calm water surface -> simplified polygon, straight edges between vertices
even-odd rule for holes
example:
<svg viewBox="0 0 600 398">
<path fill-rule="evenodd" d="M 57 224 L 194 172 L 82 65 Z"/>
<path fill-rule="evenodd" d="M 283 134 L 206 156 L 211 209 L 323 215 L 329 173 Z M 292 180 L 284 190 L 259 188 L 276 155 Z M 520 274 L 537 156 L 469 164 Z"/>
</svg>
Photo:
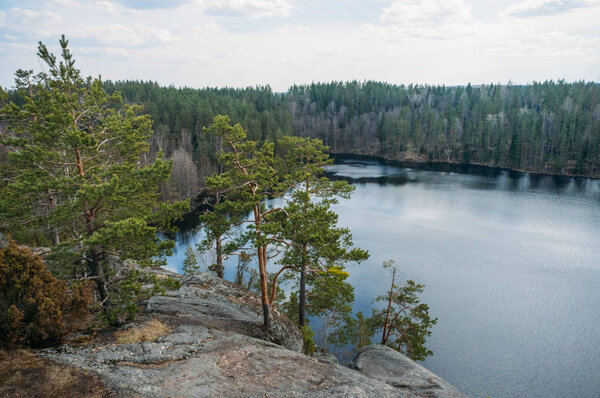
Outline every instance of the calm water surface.
<svg viewBox="0 0 600 398">
<path fill-rule="evenodd" d="M 328 169 L 330 176 L 348 179 L 357 187 L 353 197 L 337 205 L 341 225 L 351 228 L 357 246 L 369 250 L 372 258 L 361 265 L 349 265 L 350 281 L 355 287 L 356 299 L 355 310 L 369 311 L 373 297 L 384 293 L 389 283 L 389 274 L 381 271 L 380 263 L 392 257 L 402 269 L 402 277 L 427 285 L 422 299 L 429 304 L 431 314 L 439 319 L 427 344 L 435 354 L 424 362 L 425 366 L 473 397 L 600 397 L 600 254 L 598 250 L 600 235 L 600 181 L 519 175 L 500 172 L 489 175 L 463 174 L 417 170 L 385 165 L 376 162 L 347 160 Z M 200 241 L 201 231 L 189 231 L 179 236 L 176 254 L 169 259 L 170 267 L 180 270 L 186 246 Z"/>
</svg>

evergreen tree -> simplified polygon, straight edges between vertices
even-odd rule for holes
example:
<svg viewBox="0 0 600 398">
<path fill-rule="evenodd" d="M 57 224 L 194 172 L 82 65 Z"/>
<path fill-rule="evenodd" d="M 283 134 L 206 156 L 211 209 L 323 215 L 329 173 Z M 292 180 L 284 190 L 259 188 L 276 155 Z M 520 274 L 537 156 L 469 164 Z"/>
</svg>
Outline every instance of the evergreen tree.
<svg viewBox="0 0 600 398">
<path fill-rule="evenodd" d="M 247 243 L 247 239 L 242 233 L 240 226 L 243 222 L 247 209 L 242 206 L 238 208 L 236 204 L 238 192 L 232 187 L 226 188 L 222 191 L 219 187 L 213 189 L 212 197 L 213 199 L 212 203 L 207 203 L 207 208 L 205 212 L 200 215 L 200 222 L 204 229 L 205 235 L 204 239 L 198 244 L 198 250 L 203 253 L 214 250 L 216 263 L 210 266 L 211 270 L 220 278 L 224 278 L 224 261 L 238 249 L 243 247 Z M 211 180 L 207 180 L 209 185 Z"/>
<path fill-rule="evenodd" d="M 281 167 L 288 173 L 286 177 L 289 181 L 297 182 L 284 209 L 285 213 L 279 213 L 283 227 L 280 236 L 281 241 L 285 243 L 285 253 L 280 263 L 284 265 L 284 269 L 292 270 L 299 275 L 299 312 L 298 319 L 300 327 L 305 325 L 307 280 L 308 274 L 314 274 L 311 280 L 318 285 L 324 280 L 322 273 L 334 267 L 342 267 L 346 261 L 362 261 L 368 258 L 368 252 L 357 248 L 352 248 L 352 238 L 349 229 L 337 227 L 338 216 L 330 207 L 337 202 L 338 198 L 349 198 L 354 188 L 344 181 L 332 181 L 323 176 L 323 167 L 334 162 L 327 153 L 328 148 L 318 139 L 291 137 L 284 137 L 277 143 L 284 153 Z"/>
<path fill-rule="evenodd" d="M 198 262 L 198 257 L 196 251 L 192 246 L 188 246 L 185 252 L 185 257 L 183 263 L 183 271 L 185 274 L 192 273 L 197 273 L 200 269 Z"/>
<path fill-rule="evenodd" d="M 273 294 L 269 298 L 269 277 L 267 273 L 266 264 L 269 259 L 268 248 L 273 242 L 272 237 L 279 227 L 268 216 L 282 208 L 267 209 L 264 199 L 282 196 L 286 190 L 286 186 L 280 182 L 280 178 L 274 166 L 274 143 L 266 142 L 261 146 L 255 141 L 246 140 L 247 133 L 239 123 L 231 127 L 228 116 L 215 116 L 213 124 L 206 130 L 211 134 L 221 138 L 226 149 L 218 155 L 218 160 L 223 166 L 224 172 L 207 178 L 206 183 L 210 188 L 224 192 L 235 192 L 235 200 L 226 200 L 221 203 L 223 214 L 250 214 L 249 218 L 239 223 L 249 225 L 246 236 L 255 248 L 258 261 L 259 278 L 264 324 L 270 330 L 272 321 L 271 308 L 275 296 L 276 282 L 272 288 Z"/>
<path fill-rule="evenodd" d="M 24 103 L 20 107 L 3 95 L 5 103 L 1 111 L 9 125 L 1 137 L 1 142 L 8 150 L 3 155 L 2 179 L 4 183 L 0 188 L 0 227 L 10 236 L 23 242 L 51 245 L 54 268 L 65 274 L 89 274 L 95 279 L 103 306 L 118 305 L 119 284 L 126 281 L 126 268 L 115 268 L 115 257 L 121 265 L 125 259 L 135 259 L 142 267 L 159 263 L 156 258 L 172 248 L 172 242 L 158 237 L 156 232 L 168 230 L 171 221 L 187 209 L 187 202 L 167 203 L 158 201 L 158 186 L 169 178 L 172 163 L 158 159 L 147 165 L 142 165 L 140 156 L 148 150 L 148 140 L 152 134 L 150 117 L 141 114 L 141 106 L 123 105 L 119 93 L 106 94 L 100 79 L 83 78 L 77 68 L 64 35 L 60 41 L 61 62 L 40 42 L 37 53 L 49 69 L 48 73 L 34 75 L 32 71 L 17 71 L 17 93 Z"/>
<path fill-rule="evenodd" d="M 332 343 L 339 346 L 350 344 L 357 350 L 367 345 L 371 344 L 371 340 L 377 329 L 377 325 L 375 319 L 370 317 L 365 317 L 362 311 L 358 311 L 354 316 L 345 316 L 343 325 L 330 335 L 329 340 Z"/>
<path fill-rule="evenodd" d="M 375 301 L 382 301 L 386 303 L 386 308 L 381 310 L 373 310 L 372 319 L 378 329 L 382 330 L 382 337 L 381 344 L 389 346 L 403 353 L 414 360 L 423 360 L 428 356 L 433 355 L 433 352 L 425 347 L 426 338 L 431 335 L 431 327 L 437 323 L 437 318 L 429 317 L 429 308 L 427 304 L 421 303 L 418 294 L 423 292 L 424 285 L 417 284 L 409 279 L 403 286 L 398 286 L 395 281 L 397 269 L 392 260 L 385 261 L 383 267 L 392 271 L 392 278 L 390 288 L 385 295 L 377 297 Z"/>
</svg>

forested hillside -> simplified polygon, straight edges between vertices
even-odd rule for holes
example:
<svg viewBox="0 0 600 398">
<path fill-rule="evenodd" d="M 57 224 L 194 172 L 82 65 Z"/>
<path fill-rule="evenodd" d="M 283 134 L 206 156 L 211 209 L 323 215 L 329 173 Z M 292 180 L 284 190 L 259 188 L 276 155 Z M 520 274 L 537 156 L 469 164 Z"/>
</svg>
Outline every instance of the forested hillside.
<svg viewBox="0 0 600 398">
<path fill-rule="evenodd" d="M 126 102 L 142 103 L 154 121 L 153 151 L 162 150 L 175 161 L 171 189 L 174 196 L 188 196 L 214 168 L 214 154 L 219 145 L 202 132 L 216 114 L 226 114 L 249 129 L 249 139 L 272 140 L 284 135 L 320 137 L 334 152 L 380 156 L 388 159 L 478 163 L 535 172 L 598 176 L 600 171 L 600 85 L 596 83 L 553 81 L 522 86 L 512 84 L 456 87 L 410 85 L 400 86 L 375 82 L 340 82 L 294 86 L 286 93 L 274 93 L 268 86 L 242 89 L 199 89 L 162 87 L 153 82 L 104 82 L 107 92 L 120 90 Z M 189 168 L 193 161 L 198 167 Z"/>
<path fill-rule="evenodd" d="M 336 152 L 361 153 L 399 159 L 417 155 L 425 160 L 481 163 L 529 171 L 592 175 L 597 166 L 600 141 L 600 85 L 593 83 L 567 83 L 560 81 L 539 83 L 527 86 L 501 85 L 454 87 L 411 86 L 405 87 L 371 82 L 363 83 L 339 83 L 294 87 L 286 98 L 288 109 L 294 116 L 295 134 L 320 136 Z"/>
</svg>

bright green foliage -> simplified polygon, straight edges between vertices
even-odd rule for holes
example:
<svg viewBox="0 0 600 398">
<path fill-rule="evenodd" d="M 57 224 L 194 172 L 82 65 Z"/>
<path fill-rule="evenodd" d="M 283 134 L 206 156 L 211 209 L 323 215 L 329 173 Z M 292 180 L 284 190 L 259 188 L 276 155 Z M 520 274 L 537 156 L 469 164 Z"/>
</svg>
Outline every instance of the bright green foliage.
<svg viewBox="0 0 600 398">
<path fill-rule="evenodd" d="M 314 333 L 313 328 L 307 325 L 303 325 L 301 328 L 302 335 L 303 339 L 303 350 L 306 355 L 311 355 L 315 352 Z"/>
<path fill-rule="evenodd" d="M 280 263 L 299 276 L 299 292 L 298 319 L 301 327 L 305 321 L 307 284 L 316 283 L 318 289 L 326 290 L 323 282 L 339 283 L 338 279 L 330 277 L 341 271 L 341 267 L 348 261 L 362 261 L 368 257 L 367 251 L 352 247 L 352 238 L 349 229 L 337 227 L 338 215 L 331 210 L 331 205 L 336 204 L 339 198 L 349 198 L 354 188 L 344 181 L 332 181 L 323 176 L 323 167 L 334 163 L 327 153 L 328 148 L 318 139 L 291 137 L 284 137 L 277 143 L 283 153 L 280 169 L 285 170 L 285 179 L 296 183 L 285 208 L 285 214 L 277 213 L 283 226 L 279 238 L 285 242 L 285 251 Z M 334 289 L 331 293 L 339 293 L 341 297 L 327 296 L 327 300 L 345 299 L 343 289 L 338 291 Z M 313 308 L 327 308 L 326 302 L 322 302 Z M 330 304 L 335 307 L 333 300 Z"/>
<path fill-rule="evenodd" d="M 0 249 L 0 346 L 11 347 L 22 345 L 41 347 L 58 344 L 65 330 L 66 325 L 63 319 L 63 312 L 67 303 L 66 286 L 65 282 L 57 279 L 50 273 L 42 260 L 27 249 L 13 243 Z"/>
<path fill-rule="evenodd" d="M 188 246 L 185 252 L 185 257 L 183 263 L 183 272 L 187 274 L 190 273 L 197 273 L 200 269 L 198 262 L 198 257 L 196 251 L 192 246 Z"/>
<path fill-rule="evenodd" d="M 329 336 L 336 333 L 339 328 L 343 327 L 345 319 L 351 314 L 354 301 L 354 287 L 345 280 L 350 276 L 342 267 L 332 266 L 325 270 L 311 273 L 307 279 L 308 284 L 312 287 L 307 293 L 307 314 L 319 318 L 321 326 L 321 330 L 322 336 L 325 342 L 330 341 Z"/>
<path fill-rule="evenodd" d="M 308 302 L 309 314 L 317 317 L 336 318 L 341 320 L 342 316 L 351 312 L 354 299 L 354 287 L 345 281 L 349 276 L 348 272 L 337 266 L 331 266 L 327 270 L 318 272 L 311 276 L 311 284 L 312 288 L 308 295 Z"/>
<path fill-rule="evenodd" d="M 103 304 L 110 306 L 119 291 L 119 284 L 126 279 L 125 269 L 116 269 L 115 265 L 132 258 L 141 266 L 158 264 L 156 258 L 172 248 L 172 241 L 157 238 L 157 232 L 169 230 L 171 219 L 179 216 L 188 207 L 187 203 L 162 203 L 158 201 L 158 186 L 169 178 L 172 163 L 159 159 L 148 165 L 141 165 L 141 155 L 149 150 L 148 140 L 152 134 L 150 117 L 140 114 L 142 107 L 122 104 L 119 93 L 108 95 L 104 90 L 100 79 L 82 78 L 63 37 L 60 41 L 62 51 L 60 63 L 40 42 L 38 54 L 48 67 L 50 72 L 35 75 L 30 71 L 17 71 L 17 94 L 24 102 L 22 108 L 11 102 L 5 103 L 1 111 L 9 125 L 0 141 L 9 151 L 2 155 L 2 182 L 0 186 L 0 228 L 14 238 L 27 243 L 51 245 L 53 269 L 65 275 L 88 274 L 94 275 Z M 129 311 L 127 302 L 118 309 Z"/>
<path fill-rule="evenodd" d="M 431 327 L 437 323 L 437 318 L 431 318 L 429 314 L 429 305 L 420 302 L 418 295 L 423 292 L 424 285 L 418 284 L 411 280 L 406 281 L 405 285 L 399 286 L 394 283 L 397 269 L 393 264 L 393 260 L 384 262 L 384 268 L 392 269 L 392 279 L 390 288 L 386 294 L 376 298 L 376 301 L 382 301 L 386 303 L 386 308 L 381 310 L 373 310 L 373 321 L 382 332 L 382 344 L 387 345 L 403 353 L 414 360 L 423 360 L 428 356 L 433 355 L 433 352 L 425 347 L 426 338 L 431 335 Z"/>
</svg>

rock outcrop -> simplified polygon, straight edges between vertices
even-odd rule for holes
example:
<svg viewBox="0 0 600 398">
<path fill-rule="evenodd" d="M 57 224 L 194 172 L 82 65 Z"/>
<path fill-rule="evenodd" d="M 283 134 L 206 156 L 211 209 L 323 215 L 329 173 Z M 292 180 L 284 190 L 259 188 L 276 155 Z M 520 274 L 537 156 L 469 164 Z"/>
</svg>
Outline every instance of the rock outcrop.
<svg viewBox="0 0 600 398">
<path fill-rule="evenodd" d="M 147 307 L 147 312 L 151 314 L 172 316 L 178 324 L 199 324 L 212 328 L 217 328 L 234 332 L 272 342 L 294 351 L 302 351 L 303 345 L 301 333 L 294 323 L 273 308 L 273 314 L 274 318 L 272 330 L 268 332 L 262 325 L 262 307 L 257 295 L 232 283 L 208 274 L 181 276 L 182 287 L 177 291 L 170 291 L 164 295 L 152 297 L 149 301 Z"/>
<path fill-rule="evenodd" d="M 381 345 L 371 345 L 362 348 L 353 361 L 351 367 L 366 375 L 376 379 L 407 393 L 409 397 L 454 398 L 466 398 L 466 395 L 447 382 L 417 363 L 391 348 Z"/>
<path fill-rule="evenodd" d="M 99 376 L 117 396 L 172 397 L 415 397 L 408 389 L 394 387 L 388 380 L 371 377 L 365 365 L 368 355 L 361 354 L 356 360 L 364 366 L 358 371 L 338 365 L 334 359 L 321 352 L 318 359 L 301 354 L 302 342 L 300 330 L 288 319 L 275 311 L 272 331 L 266 331 L 262 326 L 261 306 L 257 296 L 230 283 L 208 275 L 181 276 L 182 288 L 150 299 L 147 304 L 146 320 L 158 320 L 169 329 L 153 340 L 119 344 L 115 338 L 83 346 L 67 345 L 43 352 L 45 357 Z"/>
</svg>

